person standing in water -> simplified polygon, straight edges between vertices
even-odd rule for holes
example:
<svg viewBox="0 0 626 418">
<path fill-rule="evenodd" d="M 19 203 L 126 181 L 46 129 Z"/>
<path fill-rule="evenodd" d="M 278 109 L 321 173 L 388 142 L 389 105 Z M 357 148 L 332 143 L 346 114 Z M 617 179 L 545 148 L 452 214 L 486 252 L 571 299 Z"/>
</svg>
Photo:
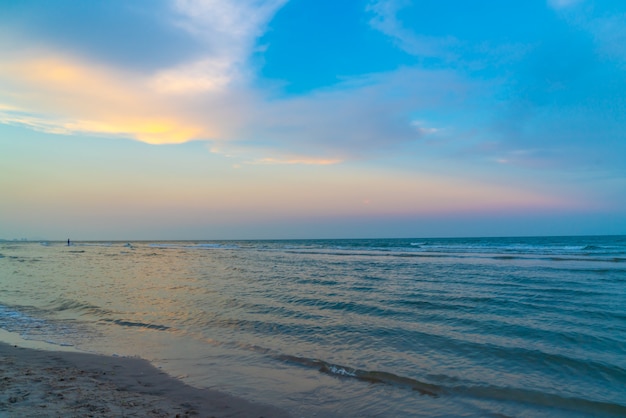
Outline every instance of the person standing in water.
<svg viewBox="0 0 626 418">
<path fill-rule="evenodd" d="M 68 237 L 67 244 L 69 247 L 71 244 L 70 240 Z"/>
</svg>

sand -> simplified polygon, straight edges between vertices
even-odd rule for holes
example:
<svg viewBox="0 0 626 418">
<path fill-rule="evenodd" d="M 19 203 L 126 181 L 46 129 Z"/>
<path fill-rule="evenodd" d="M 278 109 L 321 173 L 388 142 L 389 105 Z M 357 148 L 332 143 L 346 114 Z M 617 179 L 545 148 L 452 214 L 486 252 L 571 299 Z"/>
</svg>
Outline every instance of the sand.
<svg viewBox="0 0 626 418">
<path fill-rule="evenodd" d="M 267 405 L 256 404 L 217 391 L 193 388 L 169 376 L 143 359 L 102 356 L 71 351 L 53 351 L 29 348 L 0 342 L 0 417 L 251 417 L 280 418 L 289 416 L 286 412 Z"/>
</svg>

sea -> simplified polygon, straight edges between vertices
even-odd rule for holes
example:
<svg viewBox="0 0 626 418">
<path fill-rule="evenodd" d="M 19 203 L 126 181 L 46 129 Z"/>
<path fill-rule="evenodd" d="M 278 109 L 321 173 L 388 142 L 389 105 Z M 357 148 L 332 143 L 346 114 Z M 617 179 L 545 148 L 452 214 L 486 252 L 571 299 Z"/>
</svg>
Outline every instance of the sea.
<svg viewBox="0 0 626 418">
<path fill-rule="evenodd" d="M 557 417 L 626 416 L 626 236 L 586 236 L 576 237 L 206 241 L 63 242 L 0 242 L 0 328 L 28 339 L 99 354 L 142 357 L 169 374 L 193 386 L 214 389 L 251 400 L 280 406 L 296 417 Z"/>
</svg>

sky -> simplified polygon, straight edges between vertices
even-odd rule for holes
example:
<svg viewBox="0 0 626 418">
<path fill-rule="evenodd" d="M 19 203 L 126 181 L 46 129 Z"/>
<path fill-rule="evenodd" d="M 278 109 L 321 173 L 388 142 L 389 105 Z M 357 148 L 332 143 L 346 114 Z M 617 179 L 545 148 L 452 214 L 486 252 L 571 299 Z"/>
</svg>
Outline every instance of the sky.
<svg viewBox="0 0 626 418">
<path fill-rule="evenodd" d="M 66 240 L 353 238 L 626 234 L 626 2 L 619 0 L 184 0 L 3 0 L 0 4 L 0 238 Z"/>
</svg>

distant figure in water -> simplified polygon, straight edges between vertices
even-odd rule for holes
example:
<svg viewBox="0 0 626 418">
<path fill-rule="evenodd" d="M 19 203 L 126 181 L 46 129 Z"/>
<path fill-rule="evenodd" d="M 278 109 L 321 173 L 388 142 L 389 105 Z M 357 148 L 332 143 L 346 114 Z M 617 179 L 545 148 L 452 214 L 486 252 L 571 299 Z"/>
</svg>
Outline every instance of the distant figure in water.
<svg viewBox="0 0 626 418">
<path fill-rule="evenodd" d="M 67 244 L 69 247 L 71 244 L 70 240 L 68 237 Z"/>
</svg>

